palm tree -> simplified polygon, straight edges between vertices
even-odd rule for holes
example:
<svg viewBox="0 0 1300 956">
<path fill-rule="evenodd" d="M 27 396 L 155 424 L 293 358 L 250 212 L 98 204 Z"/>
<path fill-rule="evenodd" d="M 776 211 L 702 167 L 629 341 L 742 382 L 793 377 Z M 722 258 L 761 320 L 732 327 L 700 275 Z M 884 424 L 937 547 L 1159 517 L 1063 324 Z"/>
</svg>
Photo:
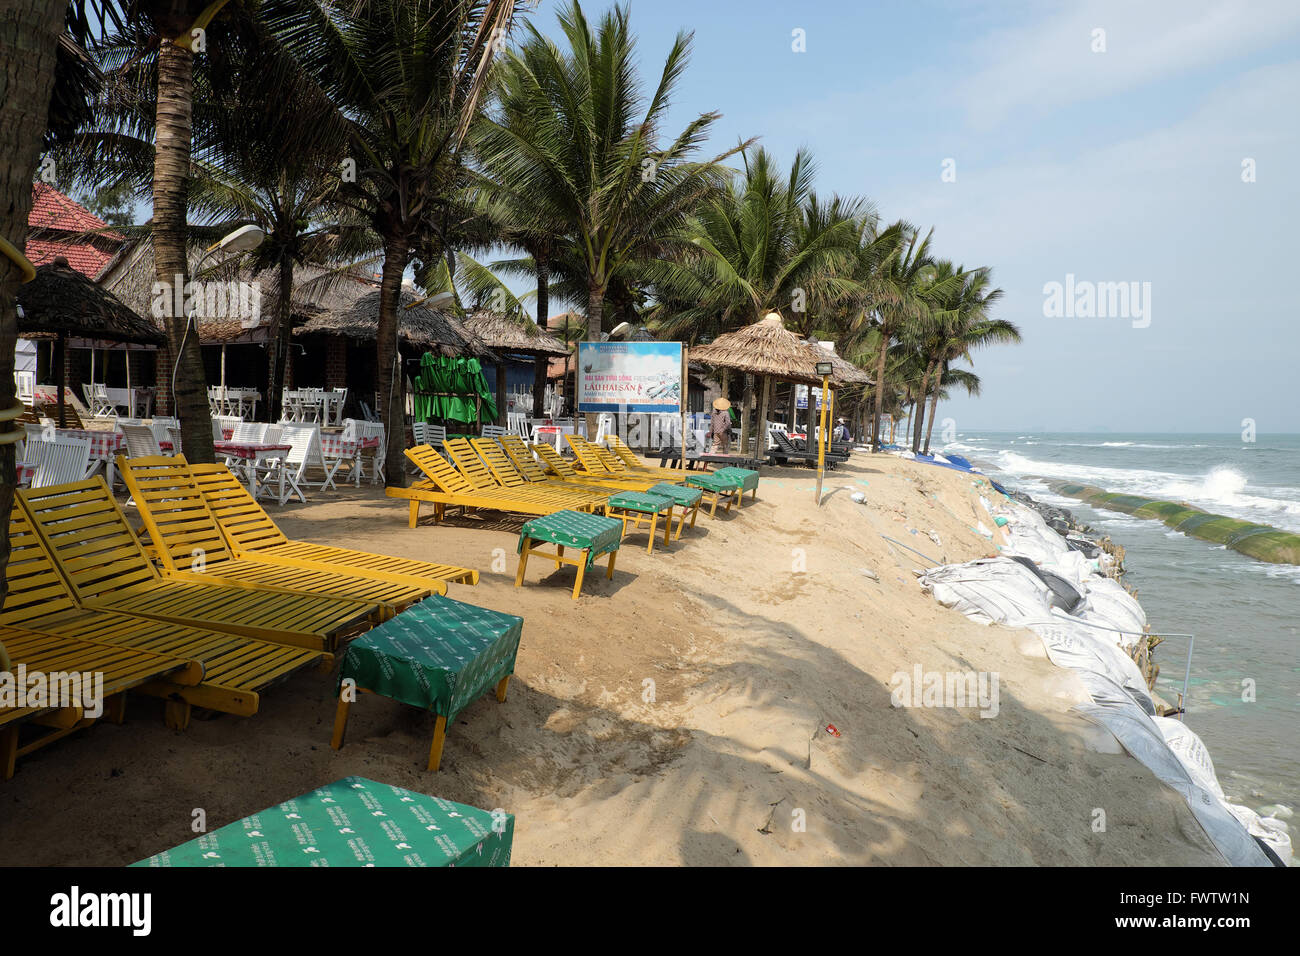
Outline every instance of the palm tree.
<svg viewBox="0 0 1300 956">
<path fill-rule="evenodd" d="M 679 33 L 666 58 L 657 84 L 647 98 L 638 80 L 627 10 L 617 6 L 603 16 L 594 32 L 576 0 L 557 16 L 568 47 L 564 52 L 532 25 L 523 48 L 504 55 L 498 67 L 502 109 L 490 111 L 475 135 L 476 157 L 498 194 L 506 196 L 515 209 L 534 211 L 516 226 L 538 232 L 561 222 L 572 241 L 586 287 L 588 339 L 602 339 L 605 301 L 611 285 L 630 261 L 652 258 L 663 238 L 679 230 L 701 197 L 720 183 L 724 174 L 719 162 L 736 149 L 701 163 L 689 159 L 705 139 L 719 114 L 702 113 L 671 139 L 660 138 L 673 91 L 690 55 L 691 35 Z M 522 111 L 533 118 L 523 128 L 509 119 Z"/>
<path fill-rule="evenodd" d="M 736 181 L 706 198 L 686 226 L 681 246 L 685 251 L 674 261 L 661 261 L 648 267 L 658 304 L 652 312 L 652 328 L 670 337 L 698 341 L 759 321 L 767 312 L 778 311 L 791 316 L 794 329 L 807 336 L 830 307 L 860 290 L 850 276 L 867 207 L 859 200 L 837 198 L 822 204 L 811 187 L 816 167 L 808 151 L 799 150 L 786 174 L 779 171 L 773 158 L 765 149 L 743 150 L 743 174 Z M 742 454 L 747 450 L 749 417 L 754 381 L 747 374 L 741 412 Z M 759 419 L 766 418 L 766 407 L 759 408 Z M 765 406 L 768 389 L 761 390 Z"/>
<path fill-rule="evenodd" d="M 405 421 L 397 319 L 403 274 L 416 253 L 433 262 L 447 252 L 453 208 L 466 181 L 460 148 L 476 116 L 492 57 L 513 23 L 515 0 L 267 0 L 261 8 L 269 27 L 333 103 L 344 122 L 346 155 L 352 162 L 341 175 L 338 200 L 366 218 L 382 242 L 383 256 L 377 348 L 378 383 L 387 437 L 387 476 L 390 483 L 404 482 Z"/>
<path fill-rule="evenodd" d="M 950 368 L 951 363 L 960 359 L 971 362 L 971 351 L 984 345 L 1021 342 L 1021 335 L 1017 326 L 1006 320 L 989 318 L 989 313 L 993 305 L 1003 297 L 1001 288 L 991 288 L 991 271 L 986 267 L 962 274 L 963 282 L 952 321 L 945 324 L 945 334 L 935 354 L 939 371 L 931 398 L 929 427 L 926 432 L 924 452 L 928 454 L 940 391 L 945 384 L 959 384 L 966 387 L 968 394 L 975 395 L 979 393 L 979 379 L 967 370 Z"/>
</svg>

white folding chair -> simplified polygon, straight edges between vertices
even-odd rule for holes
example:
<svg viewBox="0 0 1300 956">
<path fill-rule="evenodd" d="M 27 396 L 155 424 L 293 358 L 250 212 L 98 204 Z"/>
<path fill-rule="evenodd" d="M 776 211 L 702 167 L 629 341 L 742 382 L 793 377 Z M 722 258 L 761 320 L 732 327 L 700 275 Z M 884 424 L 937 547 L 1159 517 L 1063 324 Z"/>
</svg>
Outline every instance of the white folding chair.
<svg viewBox="0 0 1300 956">
<path fill-rule="evenodd" d="M 507 412 L 507 424 L 508 434 L 518 436 L 526 439 L 528 436 L 527 416 L 522 412 Z"/>
<path fill-rule="evenodd" d="M 291 487 L 289 497 L 296 493 L 305 504 L 305 495 L 302 490 L 302 485 L 310 483 L 307 477 L 308 469 L 315 464 L 321 468 L 324 476 L 318 487 L 321 491 L 334 486 L 334 477 L 341 463 L 341 459 L 333 459 L 327 464 L 321 446 L 319 425 L 313 424 L 283 425 L 278 442 L 292 447 L 283 460 L 287 479 Z"/>
<path fill-rule="evenodd" d="M 37 466 L 30 487 L 37 488 L 80 481 L 89 476 L 90 469 L 90 440 L 66 436 L 56 436 L 47 440 L 40 440 L 26 449 L 27 461 Z"/>
<path fill-rule="evenodd" d="M 127 456 L 130 458 L 156 456 L 161 456 L 162 452 L 158 439 L 150 426 L 142 425 L 127 425 L 118 426 L 125 438 Z"/>
<path fill-rule="evenodd" d="M 507 431 L 506 427 L 492 424 L 486 424 L 482 426 L 481 435 L 484 438 L 498 438 L 506 435 Z"/>
</svg>

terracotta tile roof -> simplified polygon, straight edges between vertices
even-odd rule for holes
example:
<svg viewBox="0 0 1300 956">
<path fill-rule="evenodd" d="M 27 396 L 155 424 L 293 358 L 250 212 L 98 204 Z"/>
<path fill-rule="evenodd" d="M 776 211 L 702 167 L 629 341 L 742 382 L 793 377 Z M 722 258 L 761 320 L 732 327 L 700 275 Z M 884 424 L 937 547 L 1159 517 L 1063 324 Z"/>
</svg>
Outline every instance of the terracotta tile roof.
<svg viewBox="0 0 1300 956">
<path fill-rule="evenodd" d="M 90 242 L 66 242 L 29 238 L 26 247 L 27 258 L 36 266 L 47 264 L 59 257 L 65 258 L 73 269 L 92 279 L 97 278 L 104 267 L 113 257 L 112 252 Z"/>
<path fill-rule="evenodd" d="M 29 217 L 30 234 L 26 246 L 26 257 L 36 266 L 49 263 L 60 257 L 66 258 L 71 268 L 93 279 L 98 277 L 124 240 L 122 235 L 113 231 L 97 232 L 108 228 L 106 223 L 64 194 L 45 183 L 38 182 L 33 185 L 33 207 Z"/>
<path fill-rule="evenodd" d="M 106 223 L 64 194 L 43 182 L 36 182 L 34 186 L 33 208 L 29 216 L 29 229 L 51 229 L 79 234 L 108 228 Z M 109 231 L 105 236 L 120 241 L 125 237 Z"/>
</svg>

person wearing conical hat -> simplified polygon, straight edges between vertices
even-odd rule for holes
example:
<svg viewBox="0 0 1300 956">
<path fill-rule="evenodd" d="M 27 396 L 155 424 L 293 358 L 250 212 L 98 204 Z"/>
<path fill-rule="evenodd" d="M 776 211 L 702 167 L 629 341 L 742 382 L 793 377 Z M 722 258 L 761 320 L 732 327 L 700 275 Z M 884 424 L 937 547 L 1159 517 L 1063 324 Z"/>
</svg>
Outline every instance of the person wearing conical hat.
<svg viewBox="0 0 1300 956">
<path fill-rule="evenodd" d="M 725 397 L 720 397 L 714 400 L 709 435 L 712 440 L 712 453 L 717 454 L 729 454 L 730 441 L 731 417 L 729 413 L 730 403 Z"/>
</svg>

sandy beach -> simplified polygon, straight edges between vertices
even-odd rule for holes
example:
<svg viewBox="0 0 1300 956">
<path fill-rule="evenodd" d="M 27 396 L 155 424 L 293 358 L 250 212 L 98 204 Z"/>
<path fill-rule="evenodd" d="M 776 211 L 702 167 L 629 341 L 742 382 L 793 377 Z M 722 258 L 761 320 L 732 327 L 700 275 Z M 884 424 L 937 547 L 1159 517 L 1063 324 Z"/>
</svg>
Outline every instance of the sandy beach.
<svg viewBox="0 0 1300 956">
<path fill-rule="evenodd" d="M 0 792 L 0 865 L 125 865 L 192 838 L 193 812 L 201 807 L 211 829 L 354 773 L 486 809 L 501 807 L 516 815 L 514 865 L 769 865 L 854 864 L 1220 865 L 1221 861 L 1182 800 L 1070 707 L 1087 696 L 1072 673 L 1049 664 L 1034 634 L 975 624 L 924 595 L 913 572 L 925 562 L 883 540 L 886 535 L 944 564 L 989 555 L 994 545 L 972 528 L 981 517 L 973 476 L 866 453 L 827 475 L 823 507 L 814 506 L 815 474 L 805 469 L 765 469 L 757 501 L 684 532 L 680 540 L 646 555 L 644 531 L 625 539 L 613 580 L 590 575 L 578 602 L 570 600 L 574 569 L 555 572 L 534 559 L 524 588 L 514 588 L 518 521 L 464 519 L 408 530 L 405 506 L 374 488 L 313 495 L 313 503 L 271 510 L 290 537 L 479 568 L 479 586 L 452 586 L 451 597 L 524 616 L 523 640 L 507 703 L 481 699 L 451 727 L 440 773 L 424 772 L 433 716 L 369 694 L 353 707 L 346 747 L 329 749 L 335 678 L 308 672 L 267 692 L 257 717 L 195 720 L 185 734 L 166 730 L 158 701 L 133 697 L 125 725 L 99 725 L 29 757 Z M 999 677 L 999 713 L 986 720 L 974 709 L 892 707 L 891 678 L 918 665 L 926 671 L 994 671 Z M 1091 828 L 1095 808 L 1106 811 L 1107 833 Z"/>
</svg>

